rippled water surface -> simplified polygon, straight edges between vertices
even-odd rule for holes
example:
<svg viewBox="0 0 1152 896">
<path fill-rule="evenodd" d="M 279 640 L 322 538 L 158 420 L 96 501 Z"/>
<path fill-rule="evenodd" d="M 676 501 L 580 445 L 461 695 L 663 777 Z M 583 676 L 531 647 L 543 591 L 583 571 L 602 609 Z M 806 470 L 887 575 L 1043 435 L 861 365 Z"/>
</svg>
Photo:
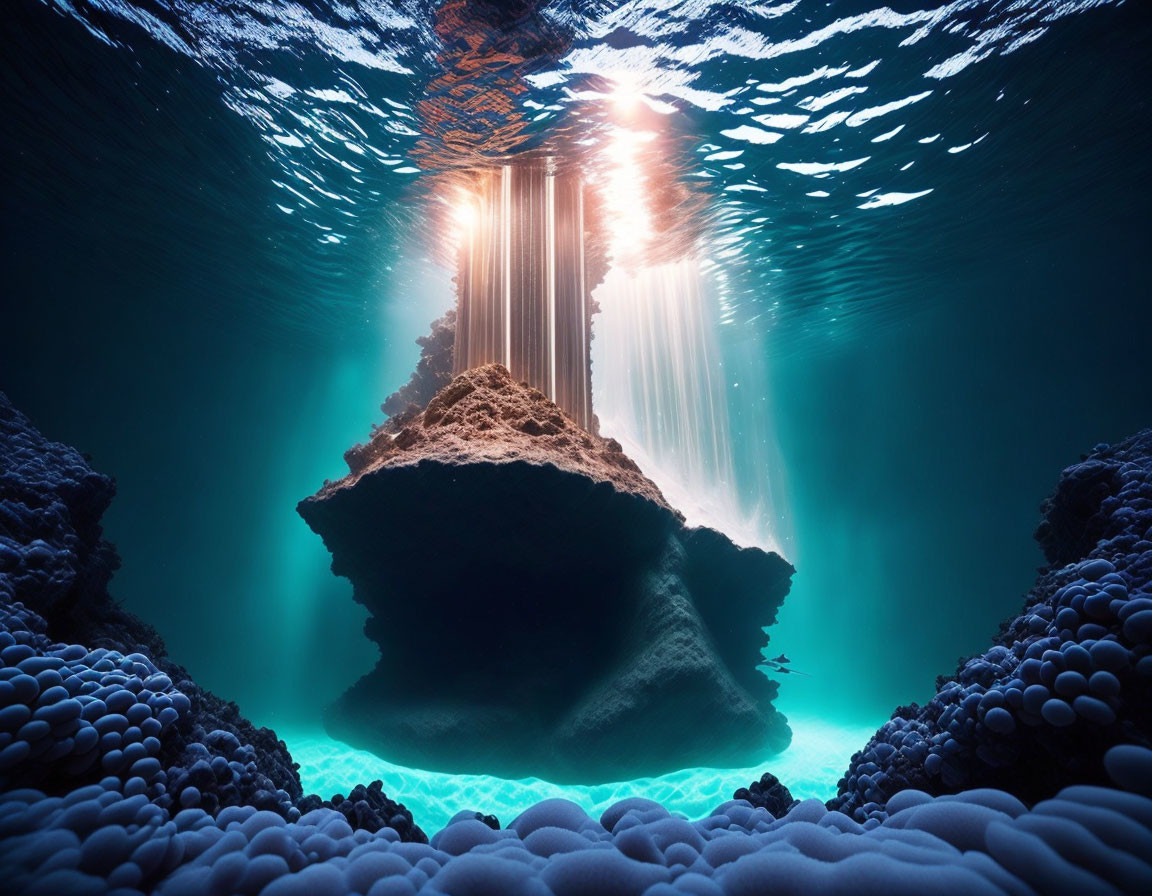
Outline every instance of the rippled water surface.
<svg viewBox="0 0 1152 896">
<path fill-rule="evenodd" d="M 995 158 L 999 133 L 1027 111 L 1043 83 L 1031 74 L 1055 63 L 1071 28 L 1099 28 L 1114 13 L 1108 0 L 961 1 L 933 4 L 679 2 L 405 3 L 148 2 L 41 0 L 53 9 L 82 23 L 92 38 L 130 54 L 155 43 L 212 74 L 221 106 L 258 133 L 278 213 L 291 217 L 290 240 L 316 264 L 340 264 L 341 246 L 382 228 L 396 246 L 425 220 L 406 200 L 443 201 L 436 188 L 450 172 L 543 144 L 564 146 L 609 180 L 623 140 L 635 144 L 651 189 L 683 189 L 657 222 L 662 235 L 686 230 L 725 271 L 725 320 L 752 325 L 790 348 L 907 313 L 896 293 L 914 270 L 893 270 L 893 262 L 908 258 L 918 225 L 931 222 L 935 241 L 944 245 L 950 217 L 965 214 L 965 186 L 992 176 L 1007 189 L 1026 190 L 1033 160 Z M 276 295 L 263 311 L 273 319 L 306 328 L 348 326 L 361 312 L 338 287 L 319 295 Z M 1038 152 L 1060 129 L 1059 121 L 1032 120 Z M 958 260 L 973 254 L 945 247 Z"/>
</svg>

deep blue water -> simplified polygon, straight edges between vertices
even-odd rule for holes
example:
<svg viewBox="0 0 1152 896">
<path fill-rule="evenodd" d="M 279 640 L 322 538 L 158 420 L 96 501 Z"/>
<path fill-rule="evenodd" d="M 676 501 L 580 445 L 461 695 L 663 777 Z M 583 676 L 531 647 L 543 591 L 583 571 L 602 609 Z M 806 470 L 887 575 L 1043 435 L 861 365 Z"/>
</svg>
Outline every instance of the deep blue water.
<svg viewBox="0 0 1152 896">
<path fill-rule="evenodd" d="M 742 483 L 776 476 L 785 552 L 799 570 L 773 639 L 811 677 L 786 681 L 782 703 L 793 714 L 874 725 L 896 705 L 930 696 L 935 676 L 985 644 L 1001 619 L 1015 612 L 1041 558 L 1030 536 L 1059 471 L 1098 442 L 1116 440 L 1152 421 L 1152 274 L 1149 270 L 1151 17 L 1142 3 L 761 4 L 555 3 L 535 27 L 551 42 L 516 101 L 518 147 L 558 134 L 587 136 L 592 171 L 615 113 L 660 131 L 660 152 L 646 161 L 658 183 L 681 185 L 693 202 L 662 222 L 673 237 L 699 239 L 727 277 L 720 338 L 727 353 L 757 355 L 766 369 L 766 394 L 731 396 L 732 432 Z M 418 110 L 439 68 L 432 4 L 15 2 L 2 17 L 3 315 L 0 321 L 0 384 L 49 436 L 79 445 L 120 487 L 105 528 L 125 559 L 112 591 L 162 632 L 174 657 L 260 722 L 305 724 L 376 659 L 346 582 L 330 575 L 328 554 L 293 512 L 294 503 L 343 470 L 341 452 L 365 435 L 382 399 L 408 376 L 426 325 L 453 302 L 438 232 L 440 187 L 456 167 L 486 156 L 458 158 Z"/>
</svg>

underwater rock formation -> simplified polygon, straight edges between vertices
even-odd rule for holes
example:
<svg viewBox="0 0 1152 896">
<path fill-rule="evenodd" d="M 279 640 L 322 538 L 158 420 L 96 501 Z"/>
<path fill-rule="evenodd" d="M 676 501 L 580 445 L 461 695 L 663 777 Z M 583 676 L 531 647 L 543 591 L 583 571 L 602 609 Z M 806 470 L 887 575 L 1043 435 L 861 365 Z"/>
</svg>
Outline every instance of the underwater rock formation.
<svg viewBox="0 0 1152 896">
<path fill-rule="evenodd" d="M 415 339 L 421 350 L 417 364 L 407 383 L 385 399 L 381 406 L 383 412 L 389 415 L 389 425 L 414 414 L 427 405 L 433 396 L 451 381 L 453 375 L 454 349 L 456 334 L 456 309 L 451 309 L 431 324 L 429 334 Z"/>
<path fill-rule="evenodd" d="M 884 816 L 893 795 L 910 788 L 934 794 L 954 793 L 980 787 L 996 787 L 1031 804 L 1071 785 L 1105 783 L 1110 773 L 1102 759 L 1113 746 L 1124 744 L 1152 745 L 1152 429 L 1112 446 L 1100 445 L 1079 463 L 1066 469 L 1054 494 L 1042 505 L 1045 518 L 1035 534 L 1048 559 L 1019 616 L 1003 624 L 990 649 L 963 662 L 953 677 L 939 681 L 937 693 L 926 706 L 901 706 L 854 759 L 831 806 L 861 819 Z"/>
<path fill-rule="evenodd" d="M 113 546 L 102 538 L 101 518 L 116 492 L 112 480 L 94 471 L 76 449 L 44 439 L 0 392 L 0 588 L 5 602 L 23 601 L 34 612 L 90 633 L 93 614 L 103 622 L 116 608 L 106 597 L 106 586 L 120 563 Z M 148 640 L 152 635 L 141 630 L 139 635 Z"/>
<path fill-rule="evenodd" d="M 769 776 L 699 821 L 688 821 L 643 798 L 626 799 L 594 819 L 572 802 L 552 799 L 529 807 L 502 830 L 493 817 L 463 810 L 427 843 L 406 813 L 389 819 L 396 806 L 376 783 L 325 804 L 306 796 L 286 811 L 257 808 L 264 799 L 236 778 L 255 780 L 266 748 L 217 729 L 189 748 L 205 765 L 188 768 L 166 764 L 168 739 L 192 716 L 207 726 L 186 678 L 176 681 L 147 654 L 53 643 L 45 618 L 29 609 L 63 597 L 56 584 L 44 595 L 35 584 L 65 581 L 42 571 L 83 570 L 112 547 L 99 548 L 99 513 L 86 519 L 80 483 L 112 493 L 70 449 L 44 441 L 0 394 L 0 542 L 5 550 L 0 571 L 0 875 L 4 892 L 23 896 L 109 893 L 172 896 L 389 896 L 493 894 L 504 896 L 758 896 L 765 893 L 883 894 L 1132 894 L 1152 892 L 1152 750 L 1129 742 L 1096 754 L 1101 785 L 1068 786 L 1030 807 L 1003 790 L 984 788 L 941 797 L 908 788 L 861 823 L 814 800 L 791 802 L 786 789 Z M 1142 543 L 1125 533 L 1135 517 L 1146 519 L 1152 504 L 1136 480 L 1147 482 L 1147 444 L 1136 441 L 1093 456 L 1092 463 L 1064 481 L 1050 507 L 1049 521 L 1060 520 L 1054 545 L 1076 544 L 1087 531 L 1132 556 Z M 1143 563 L 1115 563 L 1133 592 L 1147 593 L 1151 570 Z M 1131 713 L 1125 731 L 1135 740 L 1149 732 Z M 1147 666 L 1147 646 L 1132 646 L 1138 673 Z M 229 795 L 232 806 L 195 799 L 205 793 Z M 143 625 L 124 613 L 100 638 L 119 627 Z M 47 529 L 38 512 L 53 505 Z M 85 519 L 98 527 L 79 537 Z M 194 780 L 183 786 L 172 782 L 182 774 Z M 96 622 L 103 610 L 81 611 Z M 111 599 L 87 593 L 97 606 Z"/>
<path fill-rule="evenodd" d="M 223 807 L 246 805 L 287 818 L 299 817 L 303 794 L 295 763 L 273 731 L 254 727 L 236 707 L 195 684 L 184 668 L 167 658 L 162 640 L 153 628 L 121 608 L 107 592 L 108 581 L 120 562 L 113 545 L 102 538 L 101 517 L 116 492 L 112 480 L 94 471 L 76 450 L 46 439 L 0 394 L 0 791 L 33 786 L 51 795 L 92 785 L 118 790 L 162 810 L 197 807 L 214 814 Z M 407 837 L 425 839 L 402 806 L 372 806 Z"/>
<path fill-rule="evenodd" d="M 778 687 L 755 669 L 765 637 L 760 626 L 771 624 L 788 588 L 792 567 L 775 554 L 737 547 L 717 531 L 690 529 L 616 443 L 581 430 L 540 392 L 513 380 L 502 366 L 491 365 L 463 373 L 395 432 L 378 431 L 370 442 L 347 453 L 352 474 L 300 503 L 298 510 L 333 553 L 333 571 L 352 580 L 356 598 L 372 612 L 365 632 L 382 647 L 380 664 L 330 708 L 325 721 L 332 735 L 410 766 L 515 777 L 537 775 L 558 781 L 617 780 L 698 765 L 747 765 L 787 746 L 791 736 L 783 717 L 771 707 Z"/>
</svg>

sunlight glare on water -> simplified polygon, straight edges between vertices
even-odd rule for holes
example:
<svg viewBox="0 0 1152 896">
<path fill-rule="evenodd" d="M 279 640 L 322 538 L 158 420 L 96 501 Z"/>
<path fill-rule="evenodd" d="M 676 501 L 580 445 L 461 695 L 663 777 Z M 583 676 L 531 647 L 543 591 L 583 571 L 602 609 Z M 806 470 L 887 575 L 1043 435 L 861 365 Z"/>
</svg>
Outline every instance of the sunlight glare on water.
<svg viewBox="0 0 1152 896">
<path fill-rule="evenodd" d="M 516 29 L 499 37 L 508 62 L 487 68 L 488 86 L 474 66 L 469 69 L 472 123 L 454 123 L 455 66 L 463 60 L 452 40 L 471 24 L 452 6 L 430 2 L 370 2 L 353 5 L 206 1 L 112 0 L 93 5 L 41 0 L 65 15 L 77 18 L 100 42 L 130 46 L 147 36 L 218 74 L 223 104 L 261 134 L 280 213 L 291 218 L 292 239 L 312 258 L 348 250 L 365 230 L 391 231 L 392 247 L 422 222 L 388 197 L 427 195 L 437 177 L 450 169 L 486 163 L 560 135 L 594 167 L 599 148 L 621 139 L 618 122 L 627 120 L 634 136 L 654 127 L 669 138 L 661 154 L 686 189 L 707 199 L 719 224 L 707 236 L 740 286 L 731 299 L 730 318 L 772 335 L 777 348 L 792 351 L 842 331 L 887 322 L 902 309 L 891 307 L 906 271 L 888 264 L 882 276 L 860 277 L 862 260 L 874 271 L 907 248 L 885 230 L 891 214 L 932 214 L 941 181 L 962 178 L 1004 122 L 1025 111 L 1031 97 L 999 75 L 999 61 L 1042 45 L 1047 33 L 1071 17 L 1114 4 L 1109 0 L 1027 0 L 1006 6 L 989 0 L 926 0 L 919 9 L 798 1 L 747 6 L 712 0 L 675 4 L 645 0 L 544 3 L 516 21 Z M 334 292 L 323 301 L 288 293 L 267 310 L 268 326 L 341 329 L 355 319 Z M 690 219 L 681 211 L 669 210 L 678 227 Z M 310 315 L 294 314 L 296 302 L 308 302 Z M 636 183 L 616 184 L 628 198 Z"/>
</svg>

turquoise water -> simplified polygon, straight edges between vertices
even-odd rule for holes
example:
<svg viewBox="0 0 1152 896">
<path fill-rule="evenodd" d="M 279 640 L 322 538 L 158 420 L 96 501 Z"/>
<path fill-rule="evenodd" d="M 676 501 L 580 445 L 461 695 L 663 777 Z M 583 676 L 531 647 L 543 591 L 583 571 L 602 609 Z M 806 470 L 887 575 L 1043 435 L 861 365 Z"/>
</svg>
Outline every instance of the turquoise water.
<svg viewBox="0 0 1152 896">
<path fill-rule="evenodd" d="M 520 130 L 477 126 L 464 154 L 422 105 L 449 61 L 433 27 L 439 3 L 386 4 L 18 0 L 3 20 L 4 267 L 0 385 L 50 436 L 81 446 L 119 485 L 105 528 L 125 559 L 111 591 L 155 627 L 198 680 L 289 737 L 307 782 L 322 792 L 377 776 L 425 822 L 466 804 L 510 818 L 527 797 L 528 785 L 474 781 L 458 805 L 447 782 L 336 748 L 317 734 L 321 711 L 377 661 L 349 585 L 329 572 L 329 554 L 293 511 L 297 501 L 346 470 L 340 455 L 382 418 L 378 403 L 407 378 L 419 352 L 413 342 L 454 299 L 441 226 L 454 171 L 504 151 L 572 137 L 592 173 L 610 178 L 613 127 L 659 134 L 640 155 L 651 193 L 674 197 L 651 222 L 658 248 L 691 244 L 724 276 L 713 308 L 733 467 L 728 482 L 743 509 L 757 505 L 797 573 L 770 642 L 808 675 L 783 681 L 782 704 L 794 720 L 795 746 L 764 764 L 800 795 L 829 795 L 850 754 L 895 705 L 926 699 L 959 657 L 984 647 L 1000 620 L 1015 612 L 1041 558 L 1029 536 L 1058 471 L 1099 441 L 1114 441 L 1147 424 L 1152 408 L 1146 341 L 1152 326 L 1147 101 L 1152 83 L 1147 5 L 1130 2 L 778 3 L 552 3 L 526 25 L 539 45 L 508 118 Z M 619 784 L 692 816 L 760 774 L 742 770 Z M 592 809 L 612 799 L 600 790 L 575 794 Z"/>
<path fill-rule="evenodd" d="M 536 802 L 555 797 L 572 800 L 595 818 L 619 800 L 639 795 L 659 802 L 668 810 L 693 820 L 704 817 L 768 769 L 787 785 L 794 798 L 827 800 L 834 795 L 852 753 L 868 740 L 882 719 L 871 725 L 841 725 L 818 718 L 789 717 L 795 734 L 791 748 L 745 769 L 692 768 L 657 777 L 588 786 L 560 785 L 538 779 L 509 780 L 488 776 L 443 774 L 398 766 L 334 740 L 319 732 L 279 731 L 299 767 L 306 792 L 346 794 L 358 784 L 381 778 L 429 832 L 439 830 L 459 811 L 473 810 L 496 815 L 504 825 Z"/>
</svg>

